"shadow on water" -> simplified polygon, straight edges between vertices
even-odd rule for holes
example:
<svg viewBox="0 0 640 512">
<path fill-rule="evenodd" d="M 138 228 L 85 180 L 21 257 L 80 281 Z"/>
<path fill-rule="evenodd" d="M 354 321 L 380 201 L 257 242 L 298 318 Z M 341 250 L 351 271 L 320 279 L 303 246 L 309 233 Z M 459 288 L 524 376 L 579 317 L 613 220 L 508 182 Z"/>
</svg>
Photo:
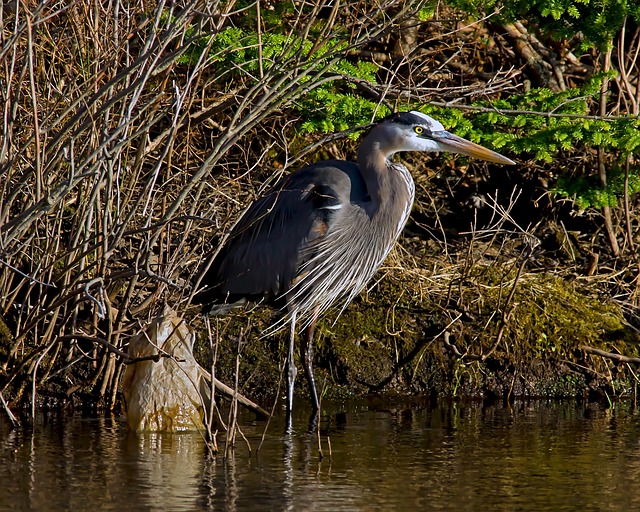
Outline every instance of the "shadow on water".
<svg viewBox="0 0 640 512">
<path fill-rule="evenodd" d="M 253 450 L 252 454 L 239 436 L 233 456 L 209 456 L 199 433 L 130 435 L 123 420 L 42 415 L 33 427 L 14 431 L 5 419 L 0 420 L 0 510 L 188 510 L 209 509 L 232 510 L 492 510 L 640 510 L 640 417 L 628 404 L 617 404 L 614 410 L 568 402 L 523 402 L 510 406 L 473 404 L 439 404 L 434 407 L 380 401 L 325 405 L 320 418 L 320 436 L 324 459 L 319 457 L 317 436 L 308 432 L 308 412 L 297 406 L 291 435 L 284 434 L 284 414 L 273 419 L 260 452 L 256 454 L 265 423 L 245 414 L 239 421 Z"/>
</svg>

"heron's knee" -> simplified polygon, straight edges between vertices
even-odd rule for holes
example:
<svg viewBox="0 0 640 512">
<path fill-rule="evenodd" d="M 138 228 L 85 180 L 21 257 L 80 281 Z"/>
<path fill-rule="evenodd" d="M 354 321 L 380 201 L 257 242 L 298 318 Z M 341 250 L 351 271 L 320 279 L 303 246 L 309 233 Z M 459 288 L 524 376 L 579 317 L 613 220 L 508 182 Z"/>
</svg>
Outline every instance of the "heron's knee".
<svg viewBox="0 0 640 512">
<path fill-rule="evenodd" d="M 294 363 L 290 362 L 289 362 L 287 366 L 287 371 L 288 377 L 290 382 L 293 382 L 295 380 L 297 373 L 297 368 Z"/>
</svg>

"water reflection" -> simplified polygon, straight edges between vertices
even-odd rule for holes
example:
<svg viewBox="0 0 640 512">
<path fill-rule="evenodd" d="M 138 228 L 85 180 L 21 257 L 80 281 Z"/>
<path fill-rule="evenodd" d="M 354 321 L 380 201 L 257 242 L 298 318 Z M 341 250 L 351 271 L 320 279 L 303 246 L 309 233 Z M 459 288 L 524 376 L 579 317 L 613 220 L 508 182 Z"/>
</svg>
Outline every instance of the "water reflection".
<svg viewBox="0 0 640 512">
<path fill-rule="evenodd" d="M 41 417 L 33 429 L 13 430 L 5 419 L 0 420 L 0 510 L 105 510 L 118 509 L 161 510 L 336 510 L 577 510 L 640 510 L 640 422 L 630 405 L 617 404 L 615 411 L 570 403 L 522 402 L 514 406 L 470 404 L 413 405 L 380 402 L 326 405 L 319 423 L 324 460 L 319 457 L 317 436 L 307 433 L 305 413 L 299 412 L 293 424 L 306 427 L 284 436 L 284 418 L 274 418 L 259 454 L 255 453 L 265 425 L 246 415 L 240 422 L 254 452 L 250 454 L 240 437 L 232 457 L 210 456 L 199 434 L 128 434 L 123 420 L 52 416 Z"/>
<path fill-rule="evenodd" d="M 155 433 L 140 436 L 127 432 L 123 449 L 124 465 L 123 474 L 126 485 L 139 490 L 141 503 L 146 507 L 170 510 L 193 510 L 197 499 L 193 491 L 193 484 L 199 480 L 206 447 L 198 434 L 182 434 L 166 435 Z"/>
</svg>

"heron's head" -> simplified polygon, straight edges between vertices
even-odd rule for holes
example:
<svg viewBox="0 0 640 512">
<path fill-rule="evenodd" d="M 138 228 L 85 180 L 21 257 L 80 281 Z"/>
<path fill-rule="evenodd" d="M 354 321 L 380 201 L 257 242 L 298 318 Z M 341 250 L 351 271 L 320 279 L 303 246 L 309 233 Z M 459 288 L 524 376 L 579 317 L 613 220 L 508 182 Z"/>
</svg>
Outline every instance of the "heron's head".
<svg viewBox="0 0 640 512">
<path fill-rule="evenodd" d="M 496 163 L 507 164 L 515 164 L 515 162 L 493 151 L 446 131 L 441 123 L 427 115 L 416 111 L 391 114 L 376 127 L 375 132 L 380 144 L 380 149 L 390 156 L 394 153 L 404 151 L 443 152 L 457 153 Z"/>
</svg>

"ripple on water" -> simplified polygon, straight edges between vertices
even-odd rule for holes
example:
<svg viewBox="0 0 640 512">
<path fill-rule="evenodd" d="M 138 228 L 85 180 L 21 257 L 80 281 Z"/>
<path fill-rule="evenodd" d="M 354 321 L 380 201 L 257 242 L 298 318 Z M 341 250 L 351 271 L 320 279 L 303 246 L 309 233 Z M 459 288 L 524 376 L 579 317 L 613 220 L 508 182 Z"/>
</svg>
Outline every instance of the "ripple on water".
<svg viewBox="0 0 640 512">
<path fill-rule="evenodd" d="M 201 509 L 240 510 L 469 510 L 640 510 L 640 421 L 630 406 L 618 403 L 615 410 L 564 402 L 537 402 L 484 407 L 480 404 L 442 404 L 434 408 L 405 404 L 325 404 L 321 421 L 321 439 L 325 459 L 319 459 L 317 436 L 306 432 L 306 415 L 299 409 L 293 423 L 299 428 L 290 436 L 282 435 L 283 417 L 273 418 L 261 452 L 255 455 L 265 424 L 243 414 L 240 424 L 255 453 L 250 455 L 243 440 L 239 440 L 233 457 L 208 456 L 199 433 L 129 435 L 122 420 L 40 415 L 35 426 L 14 431 L 4 419 L 0 419 L 0 510 L 197 510 Z M 329 460 L 327 438 L 331 441 L 332 455 Z"/>
</svg>

